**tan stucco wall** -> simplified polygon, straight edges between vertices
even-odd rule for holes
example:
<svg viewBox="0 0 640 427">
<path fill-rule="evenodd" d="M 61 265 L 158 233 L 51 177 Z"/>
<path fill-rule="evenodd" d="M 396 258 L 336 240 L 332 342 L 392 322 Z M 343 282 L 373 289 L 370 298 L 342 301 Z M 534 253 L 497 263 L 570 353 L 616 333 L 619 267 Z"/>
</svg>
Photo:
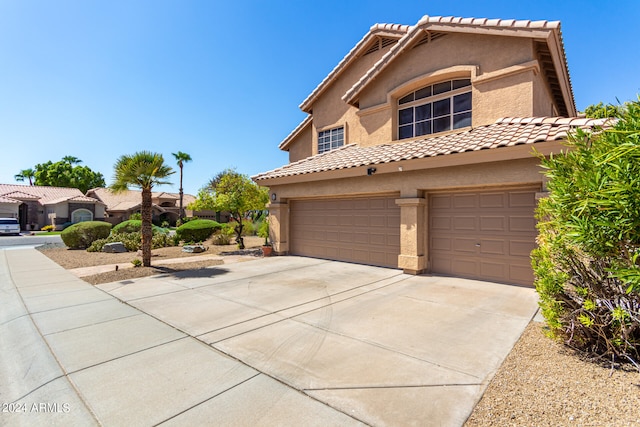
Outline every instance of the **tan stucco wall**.
<svg viewBox="0 0 640 427">
<path fill-rule="evenodd" d="M 362 146 L 377 145 L 397 141 L 397 98 L 426 85 L 453 78 L 471 78 L 473 99 L 472 127 L 493 123 L 500 117 L 526 117 L 539 115 L 548 116 L 553 111 L 551 97 L 546 87 L 534 52 L 532 40 L 528 38 L 462 34 L 450 33 L 443 37 L 407 50 L 391 62 L 360 94 L 357 107 L 346 104 L 341 98 L 345 93 L 371 66 L 387 49 L 358 59 L 320 96 L 313 106 L 313 124 L 309 133 L 301 134 L 290 147 L 290 161 L 296 161 L 317 153 L 317 132 L 339 126 L 345 126 L 345 143 L 356 143 Z"/>
<path fill-rule="evenodd" d="M 289 155 L 289 162 L 295 162 L 302 159 L 309 157 L 313 155 L 313 129 L 311 125 L 304 130 L 290 143 L 288 147 Z"/>
<path fill-rule="evenodd" d="M 393 61 L 362 93 L 360 97 L 360 108 L 366 108 L 387 102 L 387 94 L 394 89 L 425 74 L 460 65 L 473 65 L 478 67 L 478 76 L 500 70 L 511 66 L 534 60 L 531 40 L 524 38 L 461 34 L 452 33 L 430 43 L 426 43 L 409 50 Z"/>
<path fill-rule="evenodd" d="M 18 204 L 8 203 L 0 203 L 0 217 L 10 218 L 13 217 L 18 217 L 19 211 Z"/>
</svg>

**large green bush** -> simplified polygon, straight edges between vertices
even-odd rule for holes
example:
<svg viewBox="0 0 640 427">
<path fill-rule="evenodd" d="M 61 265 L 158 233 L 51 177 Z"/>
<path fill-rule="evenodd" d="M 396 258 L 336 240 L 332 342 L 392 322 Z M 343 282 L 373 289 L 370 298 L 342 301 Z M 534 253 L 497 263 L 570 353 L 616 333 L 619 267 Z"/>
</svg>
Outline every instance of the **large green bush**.
<svg viewBox="0 0 640 427">
<path fill-rule="evenodd" d="M 196 220 L 193 220 L 183 224 L 176 229 L 176 234 L 180 240 L 187 242 L 201 242 L 209 238 L 215 231 L 220 230 L 222 226 L 216 221 L 204 219 L 200 219 Z"/>
<path fill-rule="evenodd" d="M 590 134 L 580 131 L 569 138 L 568 151 L 541 161 L 548 177 L 549 196 L 540 201 L 538 208 L 539 247 L 532 254 L 536 288 L 540 296 L 542 312 L 547 321 L 551 335 L 589 356 L 609 360 L 639 362 L 640 356 L 640 102 L 626 104 L 614 129 L 599 130 Z"/>
<path fill-rule="evenodd" d="M 107 238 L 95 240 L 87 249 L 88 252 L 100 252 L 107 243 L 121 242 L 128 251 L 136 251 L 141 249 L 141 231 L 130 233 L 111 233 Z M 156 249 L 175 245 L 172 238 L 168 234 L 162 233 L 155 233 L 152 238 L 152 249 Z"/>
<path fill-rule="evenodd" d="M 141 232 L 142 221 L 138 219 L 131 219 L 122 222 L 114 226 L 111 233 L 128 233 Z M 155 225 L 152 225 L 152 229 L 154 234 L 164 232 L 166 231 L 164 229 Z"/>
<path fill-rule="evenodd" d="M 74 224 L 64 229 L 60 235 L 65 245 L 73 249 L 83 249 L 87 248 L 96 240 L 105 238 L 110 235 L 111 228 L 111 224 L 103 221 L 87 221 Z"/>
</svg>

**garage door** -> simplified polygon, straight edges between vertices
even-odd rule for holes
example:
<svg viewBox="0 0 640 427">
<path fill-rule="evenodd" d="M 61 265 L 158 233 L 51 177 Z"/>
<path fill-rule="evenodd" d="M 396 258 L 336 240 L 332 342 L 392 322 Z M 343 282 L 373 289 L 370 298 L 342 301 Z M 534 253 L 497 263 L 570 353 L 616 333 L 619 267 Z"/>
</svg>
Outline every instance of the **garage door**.
<svg viewBox="0 0 640 427">
<path fill-rule="evenodd" d="M 290 210 L 291 235 L 290 240 L 290 250 L 292 254 L 396 268 L 400 249 L 400 209 L 395 203 L 396 197 L 369 197 L 365 198 L 319 200 L 307 200 L 291 201 Z"/>
<path fill-rule="evenodd" d="M 524 285 L 533 285 L 533 274 L 530 262 L 530 252 L 535 246 L 536 233 L 534 211 L 536 204 L 535 196 L 536 190 L 522 190 L 441 194 L 430 195 L 430 205 L 429 225 L 431 270 L 435 273 Z"/>
</svg>

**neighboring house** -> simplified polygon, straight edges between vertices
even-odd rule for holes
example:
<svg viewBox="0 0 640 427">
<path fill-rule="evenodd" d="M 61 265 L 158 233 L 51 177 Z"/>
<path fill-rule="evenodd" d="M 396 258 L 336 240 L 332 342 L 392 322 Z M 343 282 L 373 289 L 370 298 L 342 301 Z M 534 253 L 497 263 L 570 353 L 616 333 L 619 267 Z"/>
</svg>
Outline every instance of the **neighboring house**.
<svg viewBox="0 0 640 427">
<path fill-rule="evenodd" d="M 34 186 L 11 184 L 0 184 L 0 216 L 18 217 L 22 230 L 39 229 L 46 225 L 53 225 L 60 230 L 64 224 L 93 220 L 104 220 L 105 212 L 103 203 L 92 198 L 86 197 L 79 189 L 42 186 Z"/>
<path fill-rule="evenodd" d="M 415 26 L 376 24 L 299 106 L 308 115 L 279 146 L 289 153 L 290 164 L 252 177 L 258 184 L 270 187 L 271 232 L 275 253 L 309 256 L 404 269 L 408 273 L 432 273 L 528 285 L 534 280 L 529 258 L 536 238 L 534 211 L 537 199 L 545 194 L 545 179 L 532 149 L 546 155 L 560 150 L 568 132 L 578 127 L 588 129 L 605 121 L 577 118 L 570 82 L 559 22 L 502 20 L 424 16 Z"/>
<path fill-rule="evenodd" d="M 106 220 L 114 225 L 129 219 L 132 214 L 140 212 L 141 204 L 142 200 L 141 191 L 128 190 L 116 193 L 107 188 L 95 188 L 87 191 L 87 196 L 94 198 L 103 202 L 106 206 Z M 174 225 L 179 217 L 179 193 L 156 192 L 152 192 L 152 217 L 154 222 L 160 224 L 164 221 Z M 186 207 L 196 199 L 195 196 L 188 194 L 183 194 L 183 205 L 185 208 L 185 215 L 188 217 L 196 216 L 203 219 L 226 220 L 212 211 L 196 211 L 188 210 Z"/>
</svg>

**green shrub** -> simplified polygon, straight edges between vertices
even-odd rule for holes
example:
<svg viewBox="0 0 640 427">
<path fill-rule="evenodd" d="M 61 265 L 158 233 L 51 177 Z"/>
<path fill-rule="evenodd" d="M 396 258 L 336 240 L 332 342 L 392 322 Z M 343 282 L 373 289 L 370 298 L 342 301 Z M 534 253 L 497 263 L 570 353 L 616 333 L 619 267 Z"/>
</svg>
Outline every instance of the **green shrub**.
<svg viewBox="0 0 640 427">
<path fill-rule="evenodd" d="M 220 230 L 223 226 L 215 221 L 203 219 L 198 219 L 187 222 L 178 227 L 176 231 L 179 240 L 187 242 L 201 242 L 209 238 L 216 230 Z"/>
<path fill-rule="evenodd" d="M 109 234 L 111 230 L 111 224 L 103 221 L 87 221 L 83 222 L 77 223 L 65 228 L 60 235 L 65 245 L 73 249 L 84 249 L 89 247 L 95 240 L 106 238 Z"/>
<path fill-rule="evenodd" d="M 112 233 L 116 234 L 125 233 L 140 232 L 141 229 L 142 221 L 137 219 L 129 219 L 118 224 L 113 227 Z"/>
<path fill-rule="evenodd" d="M 129 220 L 142 220 L 142 214 L 139 212 L 135 212 L 137 213 L 134 213 L 129 216 Z"/>
<path fill-rule="evenodd" d="M 264 246 L 268 245 L 269 233 L 269 224 L 268 219 L 266 219 L 261 222 L 259 227 L 258 230 L 258 236 L 263 238 L 265 239 Z"/>
<path fill-rule="evenodd" d="M 580 130 L 568 140 L 569 151 L 542 160 L 548 179 L 549 196 L 541 200 L 537 210 L 539 235 L 537 248 L 532 255 L 536 289 L 539 293 L 541 310 L 550 328 L 550 334 L 591 358 L 603 358 L 610 361 L 629 361 L 636 364 L 640 357 L 640 101 L 627 104 L 615 129 L 586 134 Z"/>
<path fill-rule="evenodd" d="M 142 221 L 137 219 L 131 220 L 124 221 L 120 223 L 113 227 L 112 233 L 118 233 L 116 234 L 125 233 L 141 232 Z M 152 225 L 152 230 L 154 234 L 159 233 L 165 233 L 168 231 L 164 229 L 155 225 Z"/>
<path fill-rule="evenodd" d="M 107 238 L 95 240 L 87 249 L 88 252 L 101 252 L 105 244 L 110 243 L 121 242 L 129 252 L 136 251 L 141 249 L 141 232 L 134 232 L 132 233 L 111 233 Z M 156 249 L 164 247 L 175 246 L 173 238 L 167 234 L 163 233 L 158 233 L 153 235 L 152 240 L 152 249 Z"/>
<path fill-rule="evenodd" d="M 256 228 L 252 222 L 248 220 L 243 220 L 242 222 L 243 226 L 242 235 L 245 236 L 252 236 L 256 235 Z"/>
<path fill-rule="evenodd" d="M 142 260 L 136 258 L 132 260 L 131 263 L 134 267 L 141 267 L 143 263 L 142 264 Z"/>
</svg>

